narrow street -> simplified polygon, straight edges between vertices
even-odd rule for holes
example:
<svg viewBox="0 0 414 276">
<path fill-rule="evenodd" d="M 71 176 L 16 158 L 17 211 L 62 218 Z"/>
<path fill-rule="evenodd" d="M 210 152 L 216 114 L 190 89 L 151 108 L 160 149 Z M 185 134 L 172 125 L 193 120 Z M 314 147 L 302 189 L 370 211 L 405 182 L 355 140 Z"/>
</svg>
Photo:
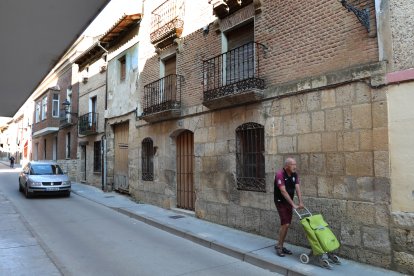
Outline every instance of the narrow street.
<svg viewBox="0 0 414 276">
<path fill-rule="evenodd" d="M 18 192 L 17 185 L 18 172 L 12 172 L 0 163 L 0 193 L 10 200 L 24 219 L 47 254 L 63 275 L 276 275 L 267 271 L 175 236 L 123 215 L 103 206 L 90 201 L 74 194 L 69 198 L 57 197 L 44 197 L 28 199 Z M 26 267 L 30 269 L 30 258 Z"/>
</svg>

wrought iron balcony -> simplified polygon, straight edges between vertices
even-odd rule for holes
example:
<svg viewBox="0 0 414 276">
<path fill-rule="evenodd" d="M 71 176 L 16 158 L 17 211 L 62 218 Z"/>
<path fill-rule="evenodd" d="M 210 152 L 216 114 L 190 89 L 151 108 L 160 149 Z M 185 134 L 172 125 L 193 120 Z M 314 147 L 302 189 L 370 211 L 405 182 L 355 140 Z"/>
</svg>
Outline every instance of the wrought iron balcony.
<svg viewBox="0 0 414 276">
<path fill-rule="evenodd" d="M 78 126 L 79 124 L 79 134 L 82 135 L 87 135 L 96 134 L 98 130 L 98 113 L 93 112 L 89 112 L 79 117 Z"/>
<path fill-rule="evenodd" d="M 163 48 L 173 43 L 174 39 L 180 37 L 182 33 L 183 29 L 184 21 L 183 22 L 184 14 L 184 0 L 167 0 L 153 11 L 151 16 L 151 32 L 150 37 L 151 43 L 155 45 L 156 48 Z"/>
<path fill-rule="evenodd" d="M 73 125 L 74 123 L 74 119 L 71 114 L 66 114 L 64 110 L 61 110 L 60 112 L 59 123 L 59 127 L 62 128 L 68 127 Z"/>
<path fill-rule="evenodd" d="M 154 122 L 181 116 L 181 91 L 184 80 L 184 77 L 176 74 L 172 74 L 144 86 L 143 114 L 139 117 L 148 122 Z"/>
<path fill-rule="evenodd" d="M 265 46 L 256 42 L 251 42 L 203 62 L 203 70 L 204 86 L 203 105 L 211 109 L 224 107 L 260 100 L 263 96 L 263 91 L 265 87 L 265 81 L 261 78 L 260 73 L 261 60 L 264 56 Z"/>
</svg>

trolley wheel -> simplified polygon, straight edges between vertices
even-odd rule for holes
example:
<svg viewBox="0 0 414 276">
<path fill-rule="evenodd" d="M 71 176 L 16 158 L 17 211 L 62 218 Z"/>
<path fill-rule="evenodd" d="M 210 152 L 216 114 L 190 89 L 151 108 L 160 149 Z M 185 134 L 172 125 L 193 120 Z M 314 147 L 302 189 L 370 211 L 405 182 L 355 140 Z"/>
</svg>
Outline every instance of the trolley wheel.
<svg viewBox="0 0 414 276">
<path fill-rule="evenodd" d="M 305 264 L 309 263 L 309 256 L 307 254 L 303 253 L 300 255 L 300 259 L 301 263 Z"/>
<path fill-rule="evenodd" d="M 324 268 L 331 269 L 332 267 L 332 266 L 328 260 L 326 259 L 321 259 L 319 262 L 319 264 L 322 265 L 320 266 Z"/>
<path fill-rule="evenodd" d="M 338 256 L 334 255 L 335 254 L 331 254 L 330 253 L 329 258 L 333 263 L 338 265 L 342 263 L 341 262 Z"/>
</svg>

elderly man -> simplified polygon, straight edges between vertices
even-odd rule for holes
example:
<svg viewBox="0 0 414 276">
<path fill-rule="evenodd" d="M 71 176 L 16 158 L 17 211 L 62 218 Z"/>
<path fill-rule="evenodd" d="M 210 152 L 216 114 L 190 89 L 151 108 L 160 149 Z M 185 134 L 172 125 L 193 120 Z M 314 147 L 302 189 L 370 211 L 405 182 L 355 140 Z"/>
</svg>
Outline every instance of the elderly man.
<svg viewBox="0 0 414 276">
<path fill-rule="evenodd" d="M 283 257 L 287 254 L 292 254 L 292 252 L 283 246 L 292 218 L 292 210 L 304 207 L 301 194 L 298 175 L 296 172 L 296 163 L 295 159 L 291 158 L 287 158 L 285 161 L 284 167 L 276 173 L 274 184 L 274 201 L 280 218 L 281 226 L 279 230 L 279 238 L 278 243 L 275 247 L 277 255 Z M 296 191 L 299 201 L 299 205 L 296 205 L 293 200 L 295 192 Z"/>
</svg>

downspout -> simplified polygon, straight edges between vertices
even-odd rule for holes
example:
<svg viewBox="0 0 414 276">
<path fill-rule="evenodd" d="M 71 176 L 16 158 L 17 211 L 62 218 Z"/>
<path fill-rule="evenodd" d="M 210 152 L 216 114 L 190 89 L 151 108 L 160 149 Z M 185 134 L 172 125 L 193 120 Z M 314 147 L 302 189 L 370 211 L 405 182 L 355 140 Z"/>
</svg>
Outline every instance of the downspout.
<svg viewBox="0 0 414 276">
<path fill-rule="evenodd" d="M 102 189 L 103 191 L 107 191 L 107 160 L 106 156 L 107 150 L 106 127 L 106 119 L 104 116 L 104 133 L 101 138 L 101 150 L 102 150 L 101 154 L 103 162 L 102 170 L 101 174 L 102 176 L 101 183 Z M 106 76 L 105 83 L 106 81 L 105 88 L 105 111 L 107 108 L 107 96 L 108 88 L 107 90 L 108 84 L 107 86 L 108 80 L 108 66 L 106 69 Z M 98 41 L 97 45 L 106 52 L 106 62 L 107 64 L 108 56 L 108 50 L 107 50 L 101 45 L 99 41 Z"/>
</svg>

